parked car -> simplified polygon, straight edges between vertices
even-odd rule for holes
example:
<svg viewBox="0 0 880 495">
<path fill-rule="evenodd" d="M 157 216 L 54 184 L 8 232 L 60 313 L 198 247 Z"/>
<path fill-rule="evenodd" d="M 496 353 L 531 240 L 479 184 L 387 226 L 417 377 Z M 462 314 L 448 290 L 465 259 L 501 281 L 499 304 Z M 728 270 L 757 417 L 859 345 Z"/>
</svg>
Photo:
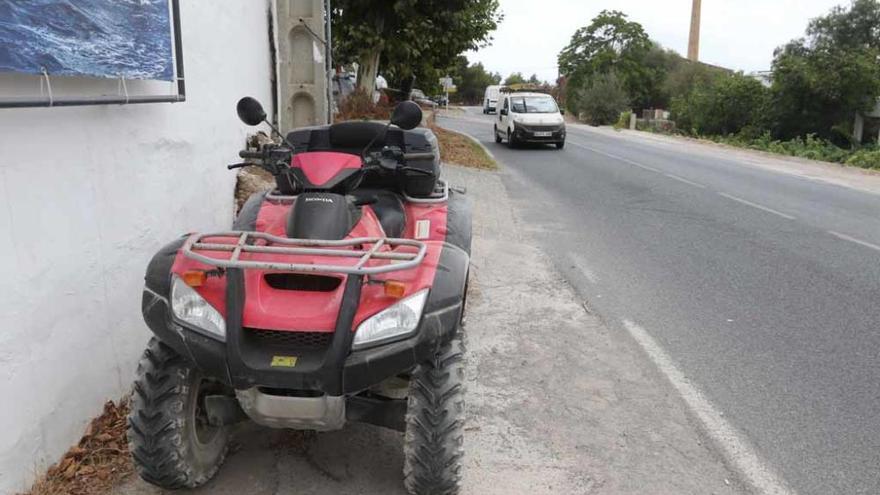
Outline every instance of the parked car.
<svg viewBox="0 0 880 495">
<path fill-rule="evenodd" d="M 531 142 L 536 143 L 554 143 L 559 150 L 564 147 L 566 132 L 565 124 L 561 111 L 552 96 L 543 93 L 525 92 L 502 93 L 500 108 L 494 127 L 495 142 L 500 143 L 505 139 L 511 149 L 521 143 Z"/>
<path fill-rule="evenodd" d="M 410 93 L 410 100 L 414 101 L 421 106 L 432 108 L 436 106 L 436 103 L 427 97 L 423 91 L 419 89 L 412 89 Z"/>
<path fill-rule="evenodd" d="M 442 95 L 436 95 L 431 98 L 437 105 L 442 106 L 446 106 L 448 103 L 448 99 L 446 95 L 440 94 Z"/>
</svg>

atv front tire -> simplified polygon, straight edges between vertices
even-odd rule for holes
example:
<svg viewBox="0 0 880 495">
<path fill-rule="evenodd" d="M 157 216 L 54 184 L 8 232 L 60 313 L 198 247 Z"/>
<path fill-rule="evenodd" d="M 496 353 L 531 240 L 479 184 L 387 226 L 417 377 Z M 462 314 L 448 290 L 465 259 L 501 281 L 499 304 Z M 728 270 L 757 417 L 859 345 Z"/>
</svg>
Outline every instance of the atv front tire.
<svg viewBox="0 0 880 495">
<path fill-rule="evenodd" d="M 138 474 L 146 481 L 165 489 L 194 488 L 205 483 L 214 476 L 225 458 L 229 438 L 228 427 L 216 427 L 208 424 L 204 406 L 204 396 L 222 392 L 222 386 L 208 379 L 193 365 L 169 347 L 152 338 L 139 363 L 132 398 L 128 432 L 129 448 Z"/>
<path fill-rule="evenodd" d="M 460 492 L 463 450 L 464 416 L 464 347 L 460 335 L 445 345 L 432 362 L 421 364 L 412 375 L 408 400 L 404 446 L 404 485 L 412 495 L 454 495 Z"/>
</svg>

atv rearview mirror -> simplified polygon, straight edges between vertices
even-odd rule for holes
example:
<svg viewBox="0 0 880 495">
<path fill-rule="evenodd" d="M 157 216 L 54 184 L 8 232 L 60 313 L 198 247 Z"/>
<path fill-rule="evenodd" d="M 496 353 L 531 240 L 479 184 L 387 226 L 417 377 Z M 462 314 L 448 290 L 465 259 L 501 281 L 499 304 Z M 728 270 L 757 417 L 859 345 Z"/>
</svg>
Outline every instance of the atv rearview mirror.
<svg viewBox="0 0 880 495">
<path fill-rule="evenodd" d="M 393 111 L 390 119 L 390 123 L 395 125 L 404 130 L 410 130 L 415 128 L 422 122 L 422 111 L 418 104 L 412 101 L 403 101 L 396 106 Z"/>
<path fill-rule="evenodd" d="M 267 115 L 261 104 L 255 99 L 251 97 L 242 97 L 237 104 L 237 112 L 241 121 L 250 126 L 255 126 L 263 122 L 267 117 Z"/>
<path fill-rule="evenodd" d="M 242 97 L 237 104 L 237 113 L 241 121 L 246 124 L 251 126 L 255 126 L 265 122 L 272 130 L 276 134 L 280 137 L 282 142 L 292 150 L 295 148 L 279 130 L 277 127 L 267 120 L 267 115 L 259 101 L 251 97 Z"/>
</svg>

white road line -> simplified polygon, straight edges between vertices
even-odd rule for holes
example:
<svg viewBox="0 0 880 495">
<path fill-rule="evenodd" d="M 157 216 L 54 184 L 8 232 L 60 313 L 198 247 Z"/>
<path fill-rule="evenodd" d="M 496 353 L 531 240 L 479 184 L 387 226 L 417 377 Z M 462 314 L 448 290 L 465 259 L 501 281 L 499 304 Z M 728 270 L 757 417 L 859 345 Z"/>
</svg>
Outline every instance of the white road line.
<svg viewBox="0 0 880 495">
<path fill-rule="evenodd" d="M 570 251 L 567 256 L 569 260 L 574 266 L 591 284 L 598 284 L 598 278 L 593 270 L 588 267 L 586 261 L 579 255 Z"/>
<path fill-rule="evenodd" d="M 641 164 L 633 161 L 613 154 L 607 153 L 591 147 L 577 143 L 571 142 L 570 141 L 566 144 L 570 144 L 593 152 L 599 154 L 618 160 L 643 169 L 659 173 L 663 173 L 662 171 L 656 168 Z"/>
<path fill-rule="evenodd" d="M 707 187 L 702 184 L 697 183 L 676 175 L 668 173 L 664 173 L 665 176 L 670 178 L 692 186 L 704 189 Z"/>
<path fill-rule="evenodd" d="M 663 172 L 662 170 L 649 166 L 641 164 L 625 158 L 598 150 L 594 148 L 577 143 L 569 142 L 569 144 L 609 157 L 652 172 L 660 173 L 669 178 L 702 189 L 706 189 L 705 185 L 694 182 L 674 174 Z"/>
<path fill-rule="evenodd" d="M 775 215 L 791 220 L 795 220 L 796 218 L 790 215 L 786 214 L 765 206 L 734 196 L 725 193 L 719 192 L 718 194 L 721 196 L 729 199 Z"/>
<path fill-rule="evenodd" d="M 880 251 L 880 246 L 859 239 L 843 234 L 833 231 L 828 231 L 828 233 L 843 240 L 858 244 L 865 247 L 879 251 Z"/>
<path fill-rule="evenodd" d="M 794 491 L 790 489 L 771 467 L 763 462 L 749 442 L 738 433 L 735 429 L 709 401 L 696 386 L 692 384 L 678 368 L 662 348 L 646 330 L 630 320 L 623 320 L 623 324 L 631 335 L 678 392 L 732 466 L 738 470 L 746 482 L 751 485 L 756 493 L 770 495 L 794 495 Z"/>
</svg>

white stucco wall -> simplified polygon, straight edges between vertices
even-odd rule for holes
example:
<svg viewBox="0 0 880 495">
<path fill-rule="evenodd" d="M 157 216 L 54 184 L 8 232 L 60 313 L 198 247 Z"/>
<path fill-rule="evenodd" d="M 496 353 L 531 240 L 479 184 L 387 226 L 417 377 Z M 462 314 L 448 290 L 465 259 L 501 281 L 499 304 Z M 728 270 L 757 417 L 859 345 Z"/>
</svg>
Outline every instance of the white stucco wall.
<svg viewBox="0 0 880 495">
<path fill-rule="evenodd" d="M 118 398 L 129 390 L 138 358 L 150 334 L 140 316 L 140 302 L 144 269 L 153 252 L 183 232 L 228 227 L 231 222 L 234 175 L 224 165 L 235 162 L 249 130 L 237 121 L 234 106 L 240 95 L 251 94 L 268 106 L 271 102 L 268 0 L 181 0 L 181 7 L 187 98 L 185 103 L 0 110 L 0 377 L 0 494 L 22 489 L 79 438 L 90 418 L 100 413 L 104 401 Z M 0 94 L 39 93 L 38 78 L 0 75 Z M 56 83 L 60 91 L 94 86 L 94 82 L 70 80 Z"/>
</svg>

